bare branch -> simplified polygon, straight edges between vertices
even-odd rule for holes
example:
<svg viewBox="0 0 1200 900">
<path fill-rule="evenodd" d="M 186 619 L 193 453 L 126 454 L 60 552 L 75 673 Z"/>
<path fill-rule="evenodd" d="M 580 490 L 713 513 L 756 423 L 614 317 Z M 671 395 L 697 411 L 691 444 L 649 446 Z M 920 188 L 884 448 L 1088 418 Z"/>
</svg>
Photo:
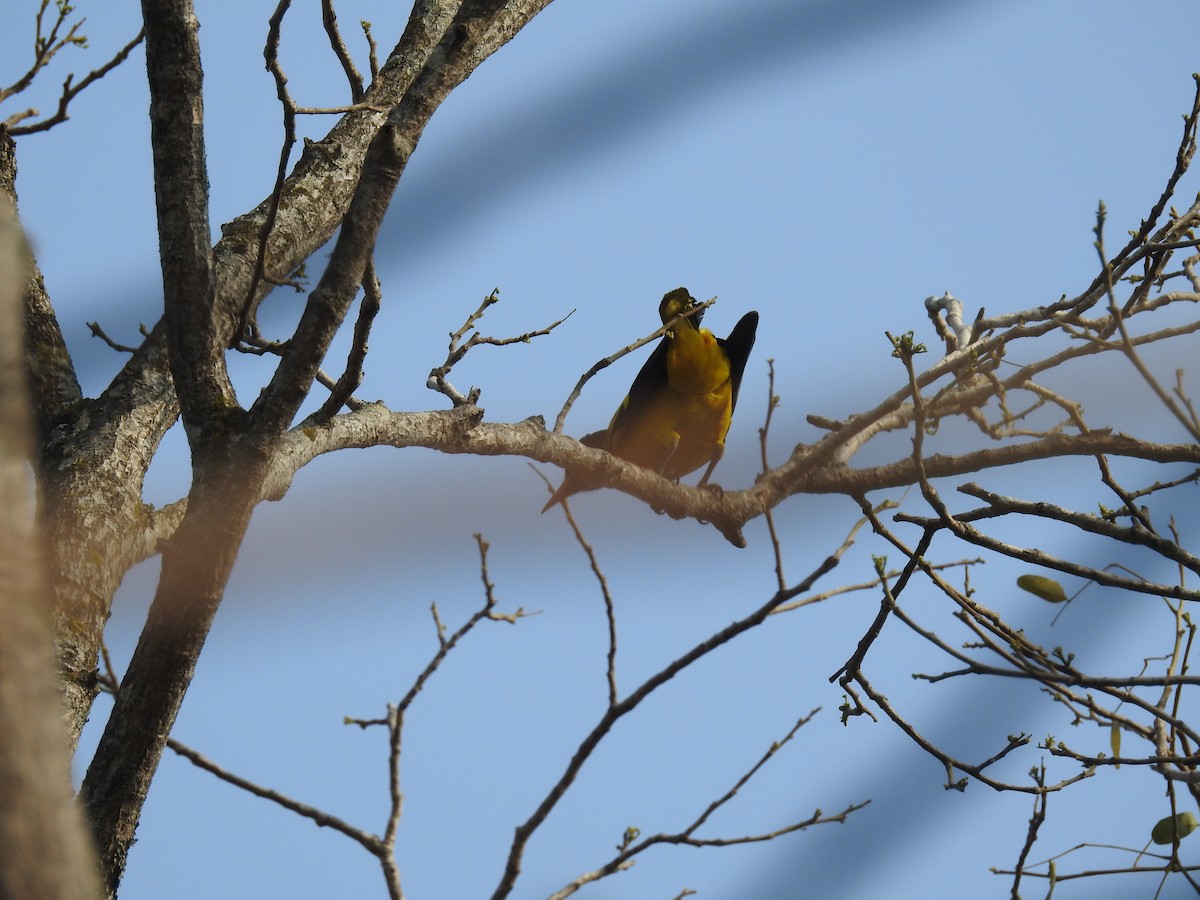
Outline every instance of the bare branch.
<svg viewBox="0 0 1200 900">
<path fill-rule="evenodd" d="M 15 123 L 38 115 L 37 110 L 27 110 L 6 121 L 11 135 L 18 136 L 45 131 L 67 120 L 69 105 L 73 99 L 92 84 L 103 77 L 126 60 L 130 54 L 144 39 L 145 30 L 141 29 L 138 34 L 123 47 L 110 59 L 100 67 L 92 71 L 77 84 L 72 84 L 74 75 L 68 75 L 63 85 L 56 111 L 51 116 L 29 125 L 19 125 Z M 30 80 L 57 50 L 49 52 L 49 56 L 44 56 L 27 75 Z M 0 103 L 5 98 L 4 91 L 0 91 Z M 74 26 L 68 37 L 74 34 Z M 69 38 L 64 38 L 63 43 L 67 42 Z"/>
<path fill-rule="evenodd" d="M 254 320 L 254 303 L 260 284 L 265 277 L 268 241 L 277 217 L 287 173 L 287 167 L 296 139 L 295 128 L 296 106 L 287 88 L 287 78 L 282 69 L 278 57 L 283 18 L 290 8 L 291 0 L 280 0 L 269 21 L 268 37 L 264 50 L 266 65 L 275 82 L 277 94 L 282 108 L 284 134 L 277 167 L 275 184 L 268 199 L 266 212 L 258 235 L 257 248 L 253 273 L 250 280 L 237 327 L 230 341 L 230 346 L 234 346 L 247 336 L 257 337 L 257 326 Z"/>
<path fill-rule="evenodd" d="M 368 347 L 368 340 L 372 323 L 381 308 L 382 298 L 381 289 L 373 259 L 368 261 L 362 284 L 364 295 L 362 299 L 344 372 L 332 389 L 329 397 L 319 410 L 310 417 L 310 421 L 324 421 L 336 414 L 343 405 L 348 405 L 352 410 L 361 404 L 350 405 L 351 395 L 361 384 L 363 379 L 363 367 Z"/>
<path fill-rule="evenodd" d="M 606 673 L 610 708 L 617 704 L 619 695 L 616 678 L 617 630 L 614 604 L 606 578 L 601 570 L 593 548 L 587 541 L 573 516 L 568 503 L 565 498 L 562 504 L 565 515 L 577 542 L 586 554 L 591 570 L 597 581 L 604 601 L 608 631 L 608 649 Z M 554 488 L 546 477 L 535 467 L 530 466 L 545 483 L 550 494 L 554 494 Z"/>
<path fill-rule="evenodd" d="M 115 341 L 106 334 L 98 322 L 87 322 L 87 326 L 91 332 L 93 337 L 97 337 L 104 341 L 109 347 L 119 352 L 132 353 L 136 352 L 137 348 L 121 344 Z"/>
<path fill-rule="evenodd" d="M 765 475 L 770 469 L 768 454 L 768 435 L 774 411 L 781 401 L 774 391 L 775 379 L 774 359 L 769 358 L 767 362 L 768 368 L 768 403 L 763 426 L 759 429 L 761 473 Z M 784 572 L 781 548 L 775 526 L 773 511 L 769 507 L 763 512 L 772 544 L 775 566 L 776 579 L 779 591 L 786 589 L 786 578 Z"/>
<path fill-rule="evenodd" d="M 962 493 L 979 498 L 989 505 L 988 513 L 995 515 L 1014 513 L 1059 521 L 1081 530 L 1123 542 L 1147 547 L 1165 558 L 1172 560 L 1200 575 L 1200 559 L 1184 550 L 1178 543 L 1161 538 L 1146 528 L 1144 524 L 1132 527 L 1120 527 L 1101 517 L 1075 512 L 1043 501 L 1031 502 L 1002 496 L 986 490 L 973 482 L 959 486 L 958 490 Z"/>
<path fill-rule="evenodd" d="M 1181 408 L 1150 372 L 1138 354 L 1127 330 L 1124 318 L 1115 303 L 1110 309 L 1121 337 L 1121 346 L 1126 356 L 1137 371 L 1151 388 L 1162 403 L 1189 433 L 1195 440 L 1200 441 L 1200 420 L 1197 420 L 1194 410 L 1190 413 Z"/>
<path fill-rule="evenodd" d="M 298 815 L 311 820 L 319 827 L 328 827 L 343 834 L 361 845 L 374 855 L 382 850 L 380 838 L 353 826 L 339 818 L 274 790 L 263 786 L 230 772 L 192 748 L 173 738 L 167 738 L 167 746 L 179 755 L 221 780 L 249 793 L 272 802 Z"/>
<path fill-rule="evenodd" d="M 381 223 L 393 193 L 427 121 L 447 95 L 493 50 L 486 42 L 498 27 L 502 35 L 511 36 L 507 24 L 501 26 L 501 17 L 523 24 L 545 3 L 532 0 L 532 10 L 522 3 L 519 10 L 507 10 L 503 0 L 478 0 L 461 6 L 426 65 L 370 144 L 359 180 L 328 264 L 315 290 L 310 294 L 294 336 L 274 374 L 251 410 L 265 433 L 280 433 L 290 424 L 311 385 L 319 365 L 358 288 Z"/>
<path fill-rule="evenodd" d="M 352 60 L 341 36 L 338 26 L 332 0 L 321 0 L 323 24 L 330 42 L 330 45 L 343 69 L 349 83 L 352 102 L 357 103 L 361 101 L 365 92 L 363 78 Z"/>
<path fill-rule="evenodd" d="M 841 547 L 826 559 L 801 583 L 791 590 L 777 593 L 755 611 L 712 635 L 650 677 L 618 704 L 608 707 L 598 723 L 580 744 L 564 772 L 530 817 L 517 827 L 503 875 L 493 895 L 494 900 L 510 895 L 519 873 L 527 842 L 574 782 L 584 764 L 617 721 L 638 707 L 644 699 L 693 663 L 739 635 L 761 624 L 774 609 L 792 597 L 809 590 L 815 582 L 837 566 L 842 554 L 852 545 L 852 539 L 848 537 Z"/>
<path fill-rule="evenodd" d="M 66 22 L 72 10 L 61 4 L 56 4 L 56 16 L 49 35 L 43 34 L 43 22 L 50 0 L 41 0 L 35 19 L 34 60 L 32 65 L 11 87 L 0 89 L 0 102 L 25 90 L 31 85 L 39 72 L 43 68 L 56 56 L 59 51 L 68 46 L 87 46 L 87 37 L 78 33 L 83 24 L 83 19 L 72 24 L 67 34 L 60 39 L 58 35 L 59 30 Z M 31 110 L 21 116 L 36 115 L 37 110 Z"/>
<path fill-rule="evenodd" d="M 1032 814 L 1028 825 L 1024 844 L 1019 854 L 1017 862 L 1014 868 L 1014 878 L 1011 893 L 1012 900 L 1020 900 L 1019 885 L 1026 859 L 1036 840 L 1038 832 L 1046 817 L 1048 794 L 1043 793 L 1035 796 Z M 1042 764 L 1032 773 L 1036 783 L 1040 786 L 1045 786 L 1045 768 Z"/>
<path fill-rule="evenodd" d="M 652 847 L 660 844 L 699 847 L 722 847 L 769 841 L 788 834 L 821 824 L 844 823 L 850 814 L 869 805 L 870 801 L 852 804 L 834 815 L 825 815 L 819 808 L 808 818 L 765 833 L 729 838 L 697 838 L 695 834 L 715 812 L 735 797 L 739 791 L 818 712 L 819 708 L 800 718 L 785 737 L 775 742 L 753 766 L 739 778 L 731 789 L 708 805 L 684 830 L 672 833 L 660 833 L 640 839 L 636 829 L 629 829 L 616 856 L 599 868 L 580 876 L 550 896 L 549 900 L 564 900 L 583 886 L 629 868 L 634 864 L 636 857 Z"/>
<path fill-rule="evenodd" d="M 473 405 L 477 402 L 480 392 L 478 388 L 471 387 L 466 395 L 461 394 L 446 378 L 450 371 L 473 347 L 483 344 L 501 346 L 517 343 L 527 343 L 535 337 L 547 335 L 573 314 L 574 310 L 548 326 L 510 338 L 496 338 L 482 335 L 476 330 L 464 344 L 463 339 L 473 329 L 489 307 L 499 302 L 499 289 L 495 288 L 482 302 L 458 330 L 450 334 L 448 353 L 443 364 L 431 370 L 426 383 L 427 387 L 447 396 L 455 406 Z"/>
</svg>

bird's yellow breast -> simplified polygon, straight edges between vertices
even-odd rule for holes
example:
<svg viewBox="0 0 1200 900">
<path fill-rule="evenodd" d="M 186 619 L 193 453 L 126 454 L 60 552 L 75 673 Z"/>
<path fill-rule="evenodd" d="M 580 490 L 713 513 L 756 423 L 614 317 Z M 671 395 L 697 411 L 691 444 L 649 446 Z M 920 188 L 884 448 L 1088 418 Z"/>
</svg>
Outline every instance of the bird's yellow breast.
<svg viewBox="0 0 1200 900">
<path fill-rule="evenodd" d="M 636 421 L 621 422 L 621 426 L 610 430 L 610 452 L 645 467 L 661 471 L 667 478 L 679 478 L 707 464 L 722 449 L 731 421 L 732 394 L 729 359 L 710 331 L 685 325 L 678 326 L 667 347 L 668 379 L 640 409 Z"/>
<path fill-rule="evenodd" d="M 729 360 L 712 333 L 706 329 L 689 327 L 685 323 L 677 327 L 667 350 L 667 367 L 671 388 L 683 394 L 703 395 L 713 393 L 728 385 L 730 374 Z"/>
</svg>

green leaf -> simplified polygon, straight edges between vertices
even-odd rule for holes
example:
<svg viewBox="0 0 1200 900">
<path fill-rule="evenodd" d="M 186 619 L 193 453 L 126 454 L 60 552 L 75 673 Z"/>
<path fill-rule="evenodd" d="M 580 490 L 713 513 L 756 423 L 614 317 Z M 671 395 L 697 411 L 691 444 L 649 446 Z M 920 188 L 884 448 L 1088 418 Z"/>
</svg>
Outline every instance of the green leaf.
<svg viewBox="0 0 1200 900">
<path fill-rule="evenodd" d="M 1151 838 L 1154 843 L 1161 845 L 1172 844 L 1177 837 L 1181 840 L 1191 834 L 1200 824 L 1193 813 L 1189 811 L 1163 818 L 1153 826 Z"/>
<path fill-rule="evenodd" d="M 1110 745 L 1114 757 L 1120 758 L 1121 736 L 1121 728 L 1117 722 L 1113 722 L 1111 726 L 1110 739 Z M 1119 770 L 1119 763 L 1114 763 L 1114 768 Z"/>
<path fill-rule="evenodd" d="M 1067 598 L 1064 590 L 1060 583 L 1049 577 L 1039 575 L 1028 574 L 1018 577 L 1017 586 L 1048 602 L 1055 603 L 1064 602 Z"/>
</svg>

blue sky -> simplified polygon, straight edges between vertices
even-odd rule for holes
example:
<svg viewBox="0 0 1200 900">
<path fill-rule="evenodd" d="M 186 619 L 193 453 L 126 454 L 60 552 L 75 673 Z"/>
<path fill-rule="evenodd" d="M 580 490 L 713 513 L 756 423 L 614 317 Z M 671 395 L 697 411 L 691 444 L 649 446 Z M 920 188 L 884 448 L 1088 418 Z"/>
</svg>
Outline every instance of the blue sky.
<svg viewBox="0 0 1200 900">
<path fill-rule="evenodd" d="M 502 292 L 481 330 L 516 335 L 577 311 L 553 336 L 512 348 L 476 348 L 451 376 L 457 386 L 479 385 L 489 420 L 553 417 L 584 368 L 656 326 L 657 299 L 676 285 L 719 300 L 705 324 L 722 334 L 751 307 L 763 321 L 718 481 L 730 488 L 752 483 L 767 392 L 765 359 L 774 358 L 782 404 L 772 428 L 773 460 L 819 435 L 804 415 L 843 416 L 872 406 L 902 379 L 882 332 L 910 330 L 935 345 L 921 301 L 945 290 L 993 313 L 1028 308 L 1081 290 L 1097 271 L 1091 231 L 1100 199 L 1108 205 L 1111 247 L 1147 213 L 1171 168 L 1182 115 L 1192 101 L 1198 12 L 1195 3 L 697 0 L 559 0 L 454 93 L 430 124 L 401 184 L 376 252 L 385 295 L 360 396 L 404 410 L 441 407 L 424 378 L 443 359 L 446 338 L 494 287 Z M 602 601 L 560 514 L 538 515 L 546 490 L 524 462 L 375 449 L 317 460 L 282 502 L 259 508 L 174 735 L 236 772 L 376 830 L 387 811 L 384 736 L 341 725 L 342 716 L 375 717 L 399 698 L 436 648 L 429 603 L 455 628 L 482 600 L 473 531 L 491 541 L 490 573 L 503 607 L 541 610 L 515 626 L 487 624 L 457 650 L 412 709 L 406 741 L 400 861 L 411 898 L 490 895 L 514 824 L 527 817 L 603 708 L 605 635 Z M 670 898 L 687 886 L 711 898 L 1008 896 L 1009 882 L 987 871 L 1015 863 L 1032 801 L 972 784 L 964 794 L 943 791 L 944 770 L 887 723 L 838 723 L 839 689 L 828 683 L 875 613 L 877 597 L 857 593 L 778 618 L 669 685 L 617 731 L 531 845 L 516 897 L 542 897 L 607 859 L 625 828 L 680 829 L 814 706 L 824 709 L 708 829 L 709 836 L 749 834 L 871 798 L 849 821 L 749 847 L 699 851 L 663 848 L 579 896 Z M 161 309 L 141 53 L 76 101 L 69 124 L 19 143 L 21 208 L 86 390 L 99 391 L 121 363 L 83 324 L 96 318 L 115 339 L 131 343 Z M 385 896 L 374 861 L 345 839 L 244 795 L 168 753 L 146 808 L 121 898 Z M 742 551 L 695 522 L 671 522 L 625 496 L 601 491 L 572 504 L 617 597 L 622 690 L 770 596 L 774 575 L 765 527 L 753 523 Z M 260 52 L 272 3 L 200 4 L 214 231 L 269 190 L 282 130 Z M 911 681 L 908 674 L 947 666 L 897 629 L 877 647 L 869 669 L 917 726 L 965 758 L 985 759 L 1013 732 L 1066 734 L 1081 746 L 1106 751 L 1107 735 L 1070 728 L 1030 687 Z M 1115 672 L 1163 649 L 1170 622 L 1152 601 L 1094 589 L 1050 632 L 1051 609 L 1012 590 L 1013 570 L 989 564 L 971 580 L 1010 620 Z M 1052 798 L 1035 859 L 1086 841 L 1140 847 L 1164 807 L 1160 782 L 1124 769 Z M 848 499 L 795 497 L 778 512 L 788 574 L 797 581 L 839 544 L 857 513 Z M 321 48 L 318 4 L 297 2 L 285 25 L 283 59 L 295 98 L 309 106 L 342 102 L 336 64 Z M 1155 411 L 1128 373 L 1083 369 L 1058 385 L 1085 400 L 1094 426 L 1136 427 Z M 129 574 L 114 611 L 109 645 L 119 668 L 128 660 L 155 581 L 153 563 Z M 81 72 L 136 31 L 135 8 L 80 1 L 93 49 L 63 62 Z M 579 435 L 605 424 L 641 359 L 606 369 L 574 408 L 566 430 Z M 168 502 L 186 490 L 189 477 L 181 434 L 170 435 L 146 485 L 148 502 Z M 1089 503 L 1074 463 L 1048 467 L 1045 485 L 987 477 L 998 488 Z M 366 2 L 338 7 L 348 40 L 363 17 L 389 47 L 406 11 Z M 867 580 L 880 545 L 865 534 L 822 587 Z M 27 52 L 29 10 L 0 12 L 0 59 Z M 263 306 L 263 327 L 279 336 L 300 307 L 296 294 L 278 294 Z M 268 364 L 250 357 L 233 363 L 244 401 L 252 398 Z M 949 614 L 928 591 L 908 601 L 949 633 Z M 1164 373 L 1197 357 L 1194 338 L 1158 361 Z M 1129 896 L 1130 882 L 1117 882 L 1061 896 Z M 1003 770 L 1017 782 L 1042 756 L 1031 748 Z M 1114 857 L 1075 855 L 1073 865 L 1114 864 Z M 894 457 L 902 438 L 871 455 Z"/>
</svg>

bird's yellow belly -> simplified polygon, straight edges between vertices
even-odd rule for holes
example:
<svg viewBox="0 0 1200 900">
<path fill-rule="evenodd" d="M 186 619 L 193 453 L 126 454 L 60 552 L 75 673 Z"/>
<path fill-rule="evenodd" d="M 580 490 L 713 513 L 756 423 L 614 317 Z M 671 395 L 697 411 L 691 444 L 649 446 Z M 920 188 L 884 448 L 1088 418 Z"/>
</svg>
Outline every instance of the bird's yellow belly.
<svg viewBox="0 0 1200 900">
<path fill-rule="evenodd" d="M 698 395 L 688 395 L 680 399 L 676 424 L 676 431 L 679 436 L 678 444 L 663 471 L 664 477 L 679 478 L 707 464 L 722 446 L 730 424 L 730 389 L 727 382 L 715 391 Z"/>
<path fill-rule="evenodd" d="M 613 454 L 647 468 L 660 472 L 667 478 L 679 478 L 694 471 L 709 462 L 723 443 L 730 424 L 731 387 L 727 379 L 714 390 L 703 393 L 681 393 L 672 386 L 662 390 L 654 400 L 642 409 L 638 422 L 630 422 L 614 435 L 609 450 Z"/>
</svg>

